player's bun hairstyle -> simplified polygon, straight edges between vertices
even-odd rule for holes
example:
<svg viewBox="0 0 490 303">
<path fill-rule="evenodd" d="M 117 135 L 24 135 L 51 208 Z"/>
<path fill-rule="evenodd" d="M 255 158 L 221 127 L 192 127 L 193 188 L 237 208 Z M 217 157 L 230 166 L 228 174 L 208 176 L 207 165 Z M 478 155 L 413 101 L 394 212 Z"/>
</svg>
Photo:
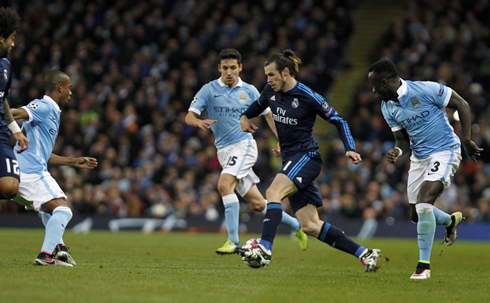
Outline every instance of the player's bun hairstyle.
<svg viewBox="0 0 490 303">
<path fill-rule="evenodd" d="M 382 79 L 387 79 L 398 78 L 398 72 L 397 68 L 393 62 L 389 60 L 385 59 L 384 59 L 372 64 L 369 68 L 369 72 L 374 72 L 374 73 L 379 75 Z"/>
<path fill-rule="evenodd" d="M 270 56 L 265 62 L 264 66 L 268 66 L 272 63 L 276 63 L 277 70 L 282 71 L 286 66 L 289 70 L 290 74 L 294 79 L 299 73 L 299 67 L 302 63 L 301 59 L 295 55 L 293 51 L 289 49 L 285 49 L 282 53 L 276 53 Z"/>
<path fill-rule="evenodd" d="M 229 49 L 223 49 L 218 56 L 219 62 L 220 64 L 222 60 L 227 59 L 236 59 L 238 63 L 238 64 L 242 64 L 242 58 L 240 53 L 238 50 L 231 48 L 227 48 Z"/>
<path fill-rule="evenodd" d="M 13 32 L 18 30 L 20 27 L 20 18 L 18 14 L 13 9 L 4 7 L 0 7 L 0 36 L 6 38 L 8 38 Z"/>
</svg>

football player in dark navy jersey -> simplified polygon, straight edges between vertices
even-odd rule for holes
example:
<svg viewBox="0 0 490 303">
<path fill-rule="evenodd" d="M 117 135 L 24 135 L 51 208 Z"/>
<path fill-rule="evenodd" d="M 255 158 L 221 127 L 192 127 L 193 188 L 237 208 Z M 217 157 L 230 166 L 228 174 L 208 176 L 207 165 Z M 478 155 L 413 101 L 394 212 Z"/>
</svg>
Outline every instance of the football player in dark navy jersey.
<svg viewBox="0 0 490 303">
<path fill-rule="evenodd" d="M 20 19 L 17 13 L 13 9 L 1 7 L 0 10 L 0 199 L 12 199 L 17 195 L 19 188 L 19 181 L 20 177 L 18 164 L 15 156 L 9 145 L 10 132 L 18 142 L 20 147 L 19 153 L 28 148 L 28 141 L 13 118 L 9 105 L 8 100 L 12 78 L 11 64 L 6 57 L 11 51 L 14 45 L 14 39 L 16 32 L 20 25 Z"/>
<path fill-rule="evenodd" d="M 322 206 L 322 198 L 319 190 L 314 181 L 320 173 L 322 166 L 322 162 L 318 144 L 313 137 L 313 126 L 317 115 L 336 126 L 346 149 L 346 155 L 355 165 L 363 160 L 355 150 L 355 145 L 346 121 L 331 107 L 323 97 L 295 79 L 298 74 L 301 61 L 291 50 L 285 50 L 281 53 L 273 54 L 265 63 L 265 72 L 268 82 L 258 100 L 251 104 L 240 118 L 242 130 L 253 134 L 257 129 L 250 119 L 259 115 L 265 108 L 270 107 L 275 123 L 280 143 L 280 151 L 274 152 L 275 156 L 282 155 L 283 166 L 266 192 L 266 197 L 268 202 L 266 215 L 264 220 L 262 236 L 257 248 L 239 250 L 242 258 L 257 261 L 264 267 L 270 263 L 272 246 L 281 217 L 282 209 L 281 201 L 288 196 L 292 208 L 300 222 L 303 231 L 336 248 L 358 257 L 365 266 L 368 272 L 375 271 L 378 267 L 379 249 L 368 249 L 351 240 L 342 230 L 321 220 L 318 215 L 317 207 Z"/>
</svg>

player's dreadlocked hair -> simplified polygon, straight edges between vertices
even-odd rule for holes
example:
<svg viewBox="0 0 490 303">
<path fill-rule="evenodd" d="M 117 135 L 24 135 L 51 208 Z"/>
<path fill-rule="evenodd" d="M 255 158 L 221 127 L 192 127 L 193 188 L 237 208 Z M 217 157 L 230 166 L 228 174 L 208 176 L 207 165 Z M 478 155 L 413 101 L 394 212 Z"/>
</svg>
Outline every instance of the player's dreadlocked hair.
<svg viewBox="0 0 490 303">
<path fill-rule="evenodd" d="M 398 76 L 398 71 L 394 63 L 389 60 L 385 59 L 377 62 L 373 64 L 369 67 L 369 72 L 374 72 L 374 73 L 379 75 L 381 78 L 386 79 L 397 78 Z"/>
<path fill-rule="evenodd" d="M 1 7 L 0 10 L 0 36 L 6 38 L 7 38 L 15 31 L 17 31 L 20 27 L 20 19 L 19 15 L 15 11 L 10 8 Z"/>
<path fill-rule="evenodd" d="M 289 70 L 290 74 L 294 79 L 299 73 L 299 67 L 302 63 L 301 59 L 295 55 L 293 51 L 289 49 L 285 49 L 282 53 L 276 53 L 270 56 L 266 61 L 264 65 L 267 66 L 272 63 L 276 63 L 277 70 L 282 71 L 286 66 Z"/>
<path fill-rule="evenodd" d="M 238 50 L 231 48 L 227 48 L 229 49 L 224 49 L 220 52 L 218 56 L 219 62 L 220 62 L 225 59 L 236 59 L 238 64 L 241 64 L 242 62 L 242 58 L 240 53 Z"/>
</svg>

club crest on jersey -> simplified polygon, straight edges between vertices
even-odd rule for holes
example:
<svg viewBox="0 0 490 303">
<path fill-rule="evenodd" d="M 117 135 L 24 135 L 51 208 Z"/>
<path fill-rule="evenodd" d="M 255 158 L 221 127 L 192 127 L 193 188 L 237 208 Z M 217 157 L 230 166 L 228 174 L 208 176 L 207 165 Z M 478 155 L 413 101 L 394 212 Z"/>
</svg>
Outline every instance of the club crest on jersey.
<svg viewBox="0 0 490 303">
<path fill-rule="evenodd" d="M 8 78 L 8 74 L 7 69 L 4 69 L 3 72 L 4 79 L 7 80 Z"/>
<path fill-rule="evenodd" d="M 296 98 L 294 98 L 292 103 L 292 107 L 295 108 L 297 108 L 299 105 L 299 100 Z"/>
<path fill-rule="evenodd" d="M 417 108 L 421 106 L 421 104 L 419 100 L 415 97 L 410 100 L 413 107 L 413 108 Z"/>
<path fill-rule="evenodd" d="M 246 103 L 247 99 L 247 96 L 244 94 L 240 94 L 239 97 L 239 101 L 242 103 Z"/>
<path fill-rule="evenodd" d="M 39 107 L 38 103 L 34 102 L 32 102 L 28 104 L 29 107 L 33 109 L 37 109 Z"/>
</svg>

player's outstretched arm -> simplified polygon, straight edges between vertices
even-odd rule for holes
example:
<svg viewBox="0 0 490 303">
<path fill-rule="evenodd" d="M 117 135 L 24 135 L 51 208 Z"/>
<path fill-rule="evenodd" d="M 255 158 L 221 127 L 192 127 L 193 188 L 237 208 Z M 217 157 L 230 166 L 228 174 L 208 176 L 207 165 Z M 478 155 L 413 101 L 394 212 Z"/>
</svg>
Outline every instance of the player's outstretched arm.
<svg viewBox="0 0 490 303">
<path fill-rule="evenodd" d="M 240 118 L 240 123 L 242 130 L 242 131 L 247 132 L 254 134 L 258 128 L 249 118 L 244 115 L 243 114 Z"/>
<path fill-rule="evenodd" d="M 98 162 L 97 159 L 90 157 L 73 157 L 75 158 L 59 156 L 55 154 L 52 153 L 48 161 L 48 165 L 69 166 L 77 167 L 80 168 L 93 169 L 98 166 Z"/>
<path fill-rule="evenodd" d="M 187 124 L 194 127 L 198 127 L 204 130 L 210 129 L 211 124 L 213 124 L 217 122 L 217 120 L 205 119 L 199 119 L 196 113 L 189 111 L 186 116 L 185 119 L 186 124 Z"/>
<path fill-rule="evenodd" d="M 471 139 L 471 112 L 469 104 L 458 94 L 453 90 L 447 108 L 457 109 L 462 129 L 462 143 L 464 148 L 466 152 L 474 162 L 477 162 L 477 157 L 481 156 L 483 149 L 478 147 Z"/>
</svg>

